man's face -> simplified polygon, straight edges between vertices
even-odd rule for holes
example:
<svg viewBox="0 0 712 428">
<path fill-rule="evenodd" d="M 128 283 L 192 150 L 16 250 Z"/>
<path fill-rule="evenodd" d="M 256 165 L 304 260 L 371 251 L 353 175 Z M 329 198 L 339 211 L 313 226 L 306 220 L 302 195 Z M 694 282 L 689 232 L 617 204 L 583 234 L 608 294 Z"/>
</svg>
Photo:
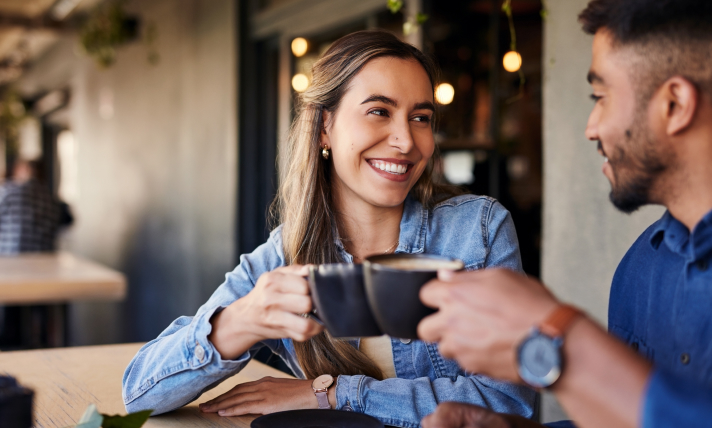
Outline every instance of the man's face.
<svg viewBox="0 0 712 428">
<path fill-rule="evenodd" d="M 589 140 L 598 141 L 598 151 L 605 159 L 602 170 L 611 183 L 610 201 L 621 211 L 629 213 L 648 203 L 654 203 L 655 186 L 661 173 L 668 167 L 662 154 L 657 139 L 649 126 L 647 103 L 639 105 L 636 101 L 636 87 L 632 80 L 632 49 L 614 45 L 610 33 L 600 29 L 593 38 L 593 57 L 588 79 L 592 86 L 595 105 L 590 115 L 586 130 L 586 136 Z"/>
</svg>

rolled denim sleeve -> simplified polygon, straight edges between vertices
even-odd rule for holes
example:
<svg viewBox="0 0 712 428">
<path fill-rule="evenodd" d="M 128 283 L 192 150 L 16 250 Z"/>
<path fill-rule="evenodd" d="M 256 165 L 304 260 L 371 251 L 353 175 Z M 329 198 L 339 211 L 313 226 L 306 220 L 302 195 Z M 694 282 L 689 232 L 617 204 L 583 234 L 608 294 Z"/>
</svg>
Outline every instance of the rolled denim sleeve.
<svg viewBox="0 0 712 428">
<path fill-rule="evenodd" d="M 642 428 L 700 427 L 708 426 L 712 420 L 712 387 L 706 384 L 676 376 L 670 373 L 657 369 L 652 374 L 648 382 L 643 409 L 642 422 Z"/>
<path fill-rule="evenodd" d="M 453 401 L 479 405 L 501 413 L 515 414 L 530 418 L 534 416 L 534 408 L 537 394 L 531 389 L 518 385 L 493 380 L 487 377 L 478 375 L 468 376 L 459 376 L 455 378 L 440 378 L 432 380 L 426 377 L 415 379 L 392 378 L 380 381 L 363 375 L 347 376 L 338 376 L 336 395 L 337 409 L 353 411 L 370 415 L 377 418 L 387 425 L 412 428 L 419 428 L 422 418 L 433 412 L 440 402 Z"/>
<path fill-rule="evenodd" d="M 155 339 L 142 347 L 126 369 L 123 378 L 123 398 L 127 411 L 132 412 L 153 408 L 155 414 L 171 411 L 196 399 L 204 392 L 211 389 L 227 378 L 237 373 L 246 365 L 257 350 L 268 345 L 274 352 L 285 353 L 282 340 L 271 340 L 259 343 L 235 360 L 224 360 L 208 338 L 212 328 L 210 319 L 214 314 L 251 291 L 257 279 L 261 274 L 283 265 L 282 251 L 273 233 L 269 240 L 250 254 L 241 256 L 240 263 L 236 269 L 226 275 L 226 280 L 200 309 L 194 317 L 183 316 L 177 319 Z"/>
</svg>

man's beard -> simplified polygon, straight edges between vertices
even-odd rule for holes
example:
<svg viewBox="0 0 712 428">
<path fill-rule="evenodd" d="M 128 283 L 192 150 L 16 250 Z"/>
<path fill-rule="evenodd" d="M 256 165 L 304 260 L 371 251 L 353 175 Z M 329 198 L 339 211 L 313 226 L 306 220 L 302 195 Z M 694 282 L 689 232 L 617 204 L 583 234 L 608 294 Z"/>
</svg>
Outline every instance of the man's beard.
<svg viewBox="0 0 712 428">
<path fill-rule="evenodd" d="M 619 210 L 625 213 L 632 213 L 642 206 L 652 203 L 651 196 L 652 189 L 662 173 L 668 168 L 669 163 L 662 161 L 665 157 L 660 154 L 660 146 L 646 125 L 647 121 L 639 117 L 634 122 L 632 129 L 626 132 L 628 153 L 620 146 L 615 147 L 616 155 L 615 161 L 611 165 L 615 182 L 612 186 L 609 198 L 613 205 Z"/>
</svg>

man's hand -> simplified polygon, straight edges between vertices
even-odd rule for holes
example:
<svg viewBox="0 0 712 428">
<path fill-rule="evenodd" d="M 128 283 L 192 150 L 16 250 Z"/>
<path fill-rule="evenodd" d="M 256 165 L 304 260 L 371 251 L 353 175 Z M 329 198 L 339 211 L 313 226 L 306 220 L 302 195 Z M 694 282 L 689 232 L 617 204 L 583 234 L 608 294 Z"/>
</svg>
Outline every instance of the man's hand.
<svg viewBox="0 0 712 428">
<path fill-rule="evenodd" d="M 257 381 L 240 384 L 229 391 L 199 406 L 202 412 L 217 413 L 222 416 L 236 416 L 248 414 L 267 414 L 287 410 L 319 408 L 312 386 L 312 380 L 286 379 L 265 377 Z"/>
<path fill-rule="evenodd" d="M 544 427 L 536 422 L 521 417 L 496 413 L 482 407 L 469 404 L 453 402 L 446 402 L 441 404 L 436 408 L 435 412 L 425 417 L 421 422 L 422 428 L 529 428 Z"/>
<path fill-rule="evenodd" d="M 432 281 L 421 289 L 420 297 L 425 305 L 439 309 L 437 313 L 425 318 L 418 326 L 418 334 L 423 341 L 439 342 L 439 351 L 443 356 L 454 359 L 468 371 L 485 374 L 500 379 L 519 381 L 516 366 L 516 348 L 534 326 L 541 322 L 557 307 L 558 303 L 548 290 L 539 282 L 506 269 L 489 269 L 480 271 L 456 273 L 441 270 L 438 280 Z"/>
</svg>

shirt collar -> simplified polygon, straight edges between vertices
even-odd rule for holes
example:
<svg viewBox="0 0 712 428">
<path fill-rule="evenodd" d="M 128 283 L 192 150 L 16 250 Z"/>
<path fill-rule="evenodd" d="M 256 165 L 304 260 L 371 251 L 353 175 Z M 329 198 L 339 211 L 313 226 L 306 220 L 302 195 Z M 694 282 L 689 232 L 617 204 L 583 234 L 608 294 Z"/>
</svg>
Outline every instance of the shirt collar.
<svg viewBox="0 0 712 428">
<path fill-rule="evenodd" d="M 403 213 L 400 225 L 399 243 L 395 252 L 400 253 L 408 253 L 415 254 L 424 252 L 425 237 L 428 218 L 428 211 L 416 200 L 409 195 L 405 200 Z"/>
<path fill-rule="evenodd" d="M 662 218 L 658 221 L 650 237 L 650 245 L 657 250 L 662 242 L 666 244 L 670 250 L 688 259 L 695 260 L 704 257 L 712 251 L 712 211 L 708 212 L 695 227 L 691 235 L 685 225 L 675 218 L 667 210 Z"/>
</svg>

